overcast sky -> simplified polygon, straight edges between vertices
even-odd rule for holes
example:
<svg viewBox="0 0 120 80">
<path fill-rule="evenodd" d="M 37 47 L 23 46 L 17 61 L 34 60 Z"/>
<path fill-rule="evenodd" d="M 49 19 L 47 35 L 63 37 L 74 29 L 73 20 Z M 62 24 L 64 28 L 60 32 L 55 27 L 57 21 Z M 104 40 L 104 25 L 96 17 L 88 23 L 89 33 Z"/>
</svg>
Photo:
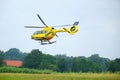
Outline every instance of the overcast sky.
<svg viewBox="0 0 120 80">
<path fill-rule="evenodd" d="M 38 49 L 46 53 L 54 55 L 59 54 L 65 54 L 69 56 L 85 56 L 87 57 L 93 54 L 98 54 L 102 57 L 110 58 L 111 59 L 120 58 L 120 1 L 118 0 L 0 0 L 0 50 L 6 51 L 11 48 L 17 48 L 24 52 L 29 52 L 33 49 Z M 39 45 L 41 44 L 34 40 L 31 40 L 31 36 L 35 31 L 40 29 L 28 29 L 23 27 L 27 25 L 43 26 L 43 25 L 40 21 L 36 15 L 36 14 L 40 14 L 40 15 L 47 25 L 57 25 L 68 24 L 72 24 L 76 21 L 80 22 L 79 26 L 79 30 L 76 34 L 71 36 L 70 34 L 66 33 L 58 33 L 59 37 L 55 37 L 50 41 L 57 41 L 56 43 L 48 45 Z"/>
</svg>

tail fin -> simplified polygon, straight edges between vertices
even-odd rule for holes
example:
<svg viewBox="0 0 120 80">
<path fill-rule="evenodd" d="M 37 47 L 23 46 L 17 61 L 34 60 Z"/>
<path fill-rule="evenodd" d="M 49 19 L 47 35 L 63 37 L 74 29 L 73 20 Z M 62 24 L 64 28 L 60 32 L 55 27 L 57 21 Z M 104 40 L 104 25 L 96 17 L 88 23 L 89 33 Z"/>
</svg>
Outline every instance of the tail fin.
<svg viewBox="0 0 120 80">
<path fill-rule="evenodd" d="M 68 29 L 64 28 L 64 30 L 68 32 L 68 33 L 72 35 L 76 33 L 78 31 L 78 27 L 79 21 L 75 21 L 77 22 L 73 22 L 75 23 L 70 27 Z"/>
<path fill-rule="evenodd" d="M 79 23 L 79 21 L 76 21 L 76 23 L 75 21 L 73 25 L 78 25 Z"/>
</svg>

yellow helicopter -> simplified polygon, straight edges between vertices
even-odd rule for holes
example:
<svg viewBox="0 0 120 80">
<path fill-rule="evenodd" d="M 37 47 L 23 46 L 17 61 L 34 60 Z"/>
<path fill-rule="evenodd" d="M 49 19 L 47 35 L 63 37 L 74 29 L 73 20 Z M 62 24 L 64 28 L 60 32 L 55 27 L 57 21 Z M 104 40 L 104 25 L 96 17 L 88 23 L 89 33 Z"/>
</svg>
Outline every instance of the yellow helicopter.
<svg viewBox="0 0 120 80">
<path fill-rule="evenodd" d="M 55 36 L 59 37 L 58 36 L 56 33 L 59 32 L 67 32 L 72 35 L 76 33 L 78 31 L 78 27 L 79 21 L 74 22 L 74 24 L 72 25 L 65 25 L 53 26 L 49 26 L 45 24 L 45 23 L 39 15 L 38 13 L 37 15 L 38 17 L 43 24 L 44 26 L 43 27 L 33 26 L 24 26 L 27 28 L 42 28 L 42 30 L 37 31 L 32 34 L 31 37 L 32 39 L 37 40 L 41 42 L 41 45 L 50 44 L 54 43 L 57 41 L 51 42 L 49 41 Z M 63 27 L 64 26 L 71 26 L 68 28 L 56 29 L 53 27 Z"/>
</svg>

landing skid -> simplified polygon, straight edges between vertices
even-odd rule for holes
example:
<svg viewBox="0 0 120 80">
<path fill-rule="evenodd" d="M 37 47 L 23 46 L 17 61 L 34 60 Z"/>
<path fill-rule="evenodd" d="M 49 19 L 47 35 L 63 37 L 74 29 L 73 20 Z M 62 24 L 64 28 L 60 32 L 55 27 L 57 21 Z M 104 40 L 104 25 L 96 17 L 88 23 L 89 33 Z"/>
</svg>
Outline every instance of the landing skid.
<svg viewBox="0 0 120 80">
<path fill-rule="evenodd" d="M 56 42 L 56 41 L 51 42 L 49 41 L 41 41 L 41 45 L 43 45 L 52 44 Z"/>
</svg>

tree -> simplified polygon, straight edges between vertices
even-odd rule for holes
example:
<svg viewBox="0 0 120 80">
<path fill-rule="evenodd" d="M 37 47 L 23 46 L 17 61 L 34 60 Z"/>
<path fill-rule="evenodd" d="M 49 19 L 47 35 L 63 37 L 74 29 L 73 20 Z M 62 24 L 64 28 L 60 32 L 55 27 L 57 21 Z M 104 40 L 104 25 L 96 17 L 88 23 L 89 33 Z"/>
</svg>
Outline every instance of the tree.
<svg viewBox="0 0 120 80">
<path fill-rule="evenodd" d="M 0 66 L 3 66 L 4 54 L 4 52 L 2 51 L 0 51 Z"/>
<path fill-rule="evenodd" d="M 57 64 L 58 68 L 58 71 L 61 72 L 65 72 L 67 70 L 66 63 L 65 59 L 63 58 L 64 59 L 59 59 Z"/>
<path fill-rule="evenodd" d="M 81 72 L 79 71 L 85 72 L 92 71 L 93 66 L 93 62 L 89 61 L 86 57 L 80 56 L 82 57 L 77 57 L 73 59 L 72 70 L 74 72 Z"/>
<path fill-rule="evenodd" d="M 66 70 L 64 71 L 71 72 L 73 59 L 75 57 L 71 57 L 67 56 L 64 54 L 61 55 L 61 54 L 55 56 L 56 58 L 57 63 L 58 62 L 62 59 L 66 60 L 65 61 Z"/>
<path fill-rule="evenodd" d="M 39 66 L 39 69 L 50 69 L 55 71 L 57 69 L 56 62 L 56 58 L 54 56 L 46 54 L 42 54 L 42 58 L 41 62 Z"/>
<path fill-rule="evenodd" d="M 109 64 L 109 69 L 108 70 L 113 72 L 120 71 L 120 59 L 116 59 L 109 62 L 110 66 Z"/>
<path fill-rule="evenodd" d="M 75 72 L 79 72 L 80 71 L 79 66 L 79 62 L 76 57 L 75 59 L 74 57 L 72 65 L 72 71 Z"/>
<path fill-rule="evenodd" d="M 4 55 L 6 61 L 7 60 L 23 60 L 26 55 L 26 53 L 23 54 L 19 49 L 15 48 L 13 48 L 9 49 L 8 51 L 6 51 Z"/>
<path fill-rule="evenodd" d="M 74 57 L 69 57 L 67 56 L 65 60 L 66 60 L 66 62 L 67 72 L 71 72 L 72 70 L 72 65 Z"/>
<path fill-rule="evenodd" d="M 95 64 L 94 62 L 92 72 L 102 72 L 102 69 L 100 64 Z"/>
<path fill-rule="evenodd" d="M 91 55 L 89 58 L 88 56 L 88 60 L 92 61 L 94 65 L 94 69 L 93 72 L 98 72 L 107 71 L 109 64 L 108 64 L 110 60 L 107 58 L 103 58 L 98 55 L 99 54 L 93 54 L 95 55 Z"/>
<path fill-rule="evenodd" d="M 40 62 L 41 64 L 42 56 L 42 52 L 37 49 L 35 49 L 30 52 L 32 53 L 30 53 L 25 57 L 23 66 L 27 68 L 35 68 L 35 69 L 39 68 Z"/>
</svg>

